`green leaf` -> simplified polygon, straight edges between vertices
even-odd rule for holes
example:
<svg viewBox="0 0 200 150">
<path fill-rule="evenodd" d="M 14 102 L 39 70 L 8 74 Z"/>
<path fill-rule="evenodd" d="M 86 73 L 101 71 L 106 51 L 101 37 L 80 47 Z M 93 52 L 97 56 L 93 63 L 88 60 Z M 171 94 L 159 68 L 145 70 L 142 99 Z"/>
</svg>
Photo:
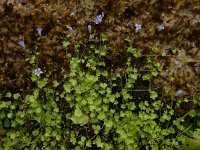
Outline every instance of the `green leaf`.
<svg viewBox="0 0 200 150">
<path fill-rule="evenodd" d="M 158 74 L 158 72 L 156 71 L 152 71 L 151 73 L 155 78 Z"/>
<path fill-rule="evenodd" d="M 200 144 L 200 140 L 198 139 L 186 138 L 186 140 L 185 144 L 181 146 L 178 150 L 199 150 Z"/>
<path fill-rule="evenodd" d="M 145 102 L 141 102 L 139 103 L 139 107 L 141 110 L 145 110 L 146 108 L 145 104 L 143 103 Z"/>
<path fill-rule="evenodd" d="M 64 89 L 66 92 L 67 93 L 71 93 L 72 88 L 71 90 L 71 84 L 67 82 L 68 83 L 66 83 L 63 85 Z"/>
<path fill-rule="evenodd" d="M 162 119 L 165 120 L 170 120 L 171 118 L 172 117 L 166 114 L 163 114 Z"/>
<path fill-rule="evenodd" d="M 100 87 L 104 89 L 106 89 L 107 85 L 106 83 L 100 83 Z"/>
<path fill-rule="evenodd" d="M 71 133 L 70 141 L 70 143 L 71 141 L 74 146 L 76 144 L 76 140 L 74 132 Z"/>
<path fill-rule="evenodd" d="M 86 76 L 86 80 L 91 83 L 95 83 L 98 79 L 98 77 L 95 77 L 97 76 L 87 74 Z"/>
<path fill-rule="evenodd" d="M 32 103 L 35 102 L 36 99 L 35 98 L 33 95 L 28 95 L 27 98 L 29 101 L 30 102 Z"/>
<path fill-rule="evenodd" d="M 75 88 L 75 90 L 77 94 L 81 94 L 83 89 L 84 89 L 81 85 L 77 85 Z M 85 85 L 85 87 L 86 87 L 86 86 Z"/>
<path fill-rule="evenodd" d="M 77 80 L 75 79 L 70 79 L 69 82 L 71 82 L 72 85 L 75 86 L 77 85 Z"/>
<path fill-rule="evenodd" d="M 30 62 L 32 64 L 34 64 L 36 60 L 36 56 L 34 54 L 32 57 L 31 55 Z"/>
<path fill-rule="evenodd" d="M 103 71 L 102 74 L 104 77 L 108 77 L 108 72 L 107 71 Z"/>
<path fill-rule="evenodd" d="M 60 84 L 55 80 L 54 82 L 53 80 L 53 86 L 56 87 Z"/>
<path fill-rule="evenodd" d="M 13 95 L 9 92 L 7 92 L 6 95 L 6 97 L 11 98 L 12 96 Z"/>
<path fill-rule="evenodd" d="M 130 102 L 128 105 L 128 109 L 131 110 L 135 110 L 136 108 L 136 106 L 134 102 Z"/>
<path fill-rule="evenodd" d="M 37 136 L 39 133 L 39 131 L 37 130 L 35 130 L 32 132 L 33 136 Z"/>
<path fill-rule="evenodd" d="M 126 139 L 127 137 L 127 135 L 125 131 L 121 128 L 117 128 L 116 132 L 119 134 L 122 139 Z"/>
<path fill-rule="evenodd" d="M 82 113 L 82 112 L 79 107 L 76 107 L 74 114 L 76 117 L 81 117 Z"/>
<path fill-rule="evenodd" d="M 158 97 L 158 94 L 154 91 L 150 91 L 150 98 L 154 100 Z"/>
<path fill-rule="evenodd" d="M 71 62 L 70 60 L 70 65 L 71 69 L 77 69 L 77 67 L 79 67 L 80 60 L 78 59 L 80 58 L 72 58 Z"/>
<path fill-rule="evenodd" d="M 173 54 L 175 54 L 177 51 L 176 47 L 175 49 L 172 49 Z"/>
<path fill-rule="evenodd" d="M 106 64 L 104 63 L 106 62 L 99 62 L 98 65 L 100 66 L 104 66 L 104 68 Z"/>
<path fill-rule="evenodd" d="M 84 98 L 82 101 L 83 106 L 84 105 L 88 104 L 87 103 L 87 102 Z"/>
<path fill-rule="evenodd" d="M 147 74 L 146 74 L 142 76 L 143 80 L 150 80 L 151 79 L 151 75 Z"/>
<path fill-rule="evenodd" d="M 108 40 L 106 35 L 102 35 L 101 38 L 102 42 L 104 42 Z"/>
<path fill-rule="evenodd" d="M 132 55 L 137 58 L 142 55 L 141 54 L 141 53 L 131 46 L 129 46 L 127 50 L 129 53 L 134 54 Z"/>
<path fill-rule="evenodd" d="M 134 80 L 137 80 L 138 74 L 134 73 L 135 74 L 130 74 L 129 77 Z"/>
<path fill-rule="evenodd" d="M 126 100 L 131 98 L 131 95 L 127 93 L 123 93 L 123 98 Z"/>
<path fill-rule="evenodd" d="M 95 140 L 96 145 L 97 143 L 97 147 L 103 148 L 103 142 L 102 144 L 101 139 L 98 135 L 96 139 Z"/>
<path fill-rule="evenodd" d="M 107 128 L 111 128 L 113 125 L 113 124 L 112 120 L 106 120 L 105 119 L 104 124 Z"/>
<path fill-rule="evenodd" d="M 3 121 L 4 125 L 5 128 L 9 128 L 11 125 L 11 124 L 8 118 L 7 118 Z"/>
<path fill-rule="evenodd" d="M 73 100 L 74 99 L 74 95 L 70 93 L 71 94 L 67 94 L 65 97 L 65 99 L 69 102 Z"/>
<path fill-rule="evenodd" d="M 19 95 L 21 94 L 17 93 L 13 95 L 14 99 L 16 99 L 16 100 L 21 96 Z"/>
<path fill-rule="evenodd" d="M 99 120 L 104 120 L 106 116 L 104 112 L 99 112 L 99 115 L 97 116 Z"/>
<path fill-rule="evenodd" d="M 35 112 L 38 114 L 40 114 L 42 110 L 43 109 L 39 107 L 37 108 L 36 108 Z"/>
<path fill-rule="evenodd" d="M 89 139 L 86 143 L 86 147 L 92 147 L 91 139 L 90 141 Z"/>
<path fill-rule="evenodd" d="M 11 112 L 10 111 L 7 115 L 8 118 L 12 118 L 13 117 L 13 113 Z"/>
<path fill-rule="evenodd" d="M 74 116 L 71 117 L 71 121 L 72 119 L 73 123 L 77 124 L 81 124 L 79 125 L 83 126 L 88 123 L 89 119 L 90 118 L 86 115 L 82 114 L 80 117 Z M 80 114 L 79 113 L 79 115 L 80 115 Z"/>
<path fill-rule="evenodd" d="M 198 127 L 200 127 L 200 119 L 198 119 L 197 122 Z"/>
<path fill-rule="evenodd" d="M 187 113 L 192 117 L 196 116 L 196 112 L 193 108 L 193 110 L 191 110 Z"/>
<path fill-rule="evenodd" d="M 110 95 L 109 98 L 109 100 L 112 104 L 115 100 L 115 95 Z"/>
<path fill-rule="evenodd" d="M 93 97 L 88 97 L 87 101 L 88 99 L 88 104 L 93 105 L 94 103 L 93 99 L 91 98 Z"/>
<path fill-rule="evenodd" d="M 135 51 L 135 49 L 131 46 L 129 47 L 128 47 L 127 51 L 131 53 L 134 53 Z"/>
<path fill-rule="evenodd" d="M 48 81 L 48 80 L 49 79 L 45 78 L 42 80 L 37 82 L 38 87 L 41 88 L 45 87 L 47 85 Z"/>
<path fill-rule="evenodd" d="M 70 42 L 68 41 L 63 41 L 62 43 L 64 48 L 67 49 L 67 48 L 70 44 Z"/>
<path fill-rule="evenodd" d="M 96 106 L 94 105 L 90 105 L 89 108 L 90 106 L 90 110 L 91 112 L 95 110 L 96 108 Z"/>
<path fill-rule="evenodd" d="M 15 132 L 11 132 L 10 134 L 10 138 L 13 139 L 15 139 L 16 135 L 16 133 Z"/>
<path fill-rule="evenodd" d="M 105 50 L 100 50 L 100 54 L 101 56 L 105 56 L 107 54 Z"/>
<path fill-rule="evenodd" d="M 193 136 L 195 139 L 199 139 L 200 141 L 200 129 L 196 129 L 194 132 Z"/>
</svg>

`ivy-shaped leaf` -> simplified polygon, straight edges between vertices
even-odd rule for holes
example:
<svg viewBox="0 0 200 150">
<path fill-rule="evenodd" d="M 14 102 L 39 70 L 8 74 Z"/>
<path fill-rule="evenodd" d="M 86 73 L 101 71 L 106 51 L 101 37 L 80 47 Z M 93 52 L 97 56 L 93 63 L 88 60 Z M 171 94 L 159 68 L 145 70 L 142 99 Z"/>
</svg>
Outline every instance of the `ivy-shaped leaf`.
<svg viewBox="0 0 200 150">
<path fill-rule="evenodd" d="M 150 91 L 150 98 L 154 100 L 158 97 L 158 94 L 154 91 Z"/>
<path fill-rule="evenodd" d="M 76 107 L 74 114 L 76 117 L 81 117 L 82 113 L 82 112 L 79 107 Z"/>
<path fill-rule="evenodd" d="M 17 93 L 13 95 L 13 97 L 16 101 L 20 96 L 20 95 L 21 94 Z"/>
<path fill-rule="evenodd" d="M 55 80 L 54 82 L 53 80 L 53 86 L 56 87 L 60 84 Z"/>
<path fill-rule="evenodd" d="M 38 87 L 41 88 L 45 87 L 46 86 L 48 82 L 48 78 L 45 78 L 37 82 Z"/>
</svg>

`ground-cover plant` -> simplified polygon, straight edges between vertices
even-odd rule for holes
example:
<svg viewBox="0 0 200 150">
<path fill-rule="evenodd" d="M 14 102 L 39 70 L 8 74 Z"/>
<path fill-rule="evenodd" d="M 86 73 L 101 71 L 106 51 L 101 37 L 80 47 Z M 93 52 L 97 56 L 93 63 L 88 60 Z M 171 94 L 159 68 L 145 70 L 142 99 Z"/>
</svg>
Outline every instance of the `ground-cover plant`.
<svg viewBox="0 0 200 150">
<path fill-rule="evenodd" d="M 107 52 L 106 41 L 106 36 L 103 36 L 99 39 L 95 38 L 90 40 L 88 46 L 83 46 L 81 42 L 74 46 L 74 53 L 70 53 L 67 49 L 70 44 L 67 40 L 63 42 L 63 46 L 67 51 L 66 58 L 70 60 L 69 71 L 64 77 L 62 83 L 55 80 L 51 86 L 48 83 L 49 74 L 45 75 L 45 71 L 40 77 L 41 69 L 32 75 L 32 81 L 36 83 L 35 87 L 29 91 L 22 91 L 18 93 L 8 93 L 2 97 L 0 103 L 1 149 L 9 150 L 16 149 L 44 149 L 46 150 L 59 149 L 63 150 L 68 149 L 103 149 L 108 150 L 112 149 L 127 150 L 147 149 L 158 150 L 168 150 L 179 148 L 184 142 L 187 136 L 199 137 L 199 128 L 196 128 L 195 133 L 191 129 L 195 123 L 186 120 L 191 120 L 195 117 L 199 117 L 198 111 L 193 109 L 182 116 L 178 117 L 176 111 L 182 103 L 181 98 L 164 101 L 160 94 L 149 86 L 145 89 L 138 90 L 138 81 L 140 80 L 149 82 L 159 74 L 162 69 L 162 65 L 158 63 L 155 64 L 152 56 L 146 56 L 145 68 L 149 71 L 145 74 L 141 74 L 134 61 L 142 57 L 138 49 L 133 47 L 131 38 L 125 39 L 128 42 L 127 49 L 128 56 L 124 73 L 118 73 L 107 70 L 105 60 Z M 141 90 L 144 96 L 137 94 Z"/>
</svg>

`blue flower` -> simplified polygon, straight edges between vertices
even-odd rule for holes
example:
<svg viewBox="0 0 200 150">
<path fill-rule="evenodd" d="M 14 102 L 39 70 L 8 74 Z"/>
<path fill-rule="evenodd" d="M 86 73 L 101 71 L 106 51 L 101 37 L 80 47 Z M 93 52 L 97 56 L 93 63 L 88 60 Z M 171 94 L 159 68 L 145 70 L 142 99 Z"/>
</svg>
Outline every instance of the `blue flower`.
<svg viewBox="0 0 200 150">
<path fill-rule="evenodd" d="M 179 96 L 183 94 L 183 91 L 182 90 L 178 90 L 175 94 L 175 96 Z"/>
<path fill-rule="evenodd" d="M 135 28 L 136 34 L 141 28 L 141 24 L 136 23 L 135 26 L 136 30 Z"/>
<path fill-rule="evenodd" d="M 34 74 L 37 76 L 39 76 L 44 72 L 40 70 L 42 69 L 41 68 L 38 68 L 34 70 Z"/>
<path fill-rule="evenodd" d="M 38 27 L 37 29 L 36 29 L 39 35 L 40 37 L 43 29 L 43 28 Z"/>
<path fill-rule="evenodd" d="M 165 27 L 162 25 L 160 25 L 156 28 L 158 28 L 158 31 L 164 30 Z"/>
<path fill-rule="evenodd" d="M 93 26 L 89 25 L 86 27 L 88 28 L 88 32 L 91 33 L 92 29 L 91 31 L 92 27 Z"/>
<path fill-rule="evenodd" d="M 99 15 L 95 17 L 95 22 L 94 20 L 95 24 L 100 24 L 101 23 L 104 16 L 104 13 L 102 11 L 102 15 Z"/>
<path fill-rule="evenodd" d="M 90 40 L 94 39 L 94 34 L 90 34 L 89 37 Z"/>
<path fill-rule="evenodd" d="M 23 47 L 25 47 L 25 43 L 24 40 L 20 40 L 18 44 Z"/>
</svg>

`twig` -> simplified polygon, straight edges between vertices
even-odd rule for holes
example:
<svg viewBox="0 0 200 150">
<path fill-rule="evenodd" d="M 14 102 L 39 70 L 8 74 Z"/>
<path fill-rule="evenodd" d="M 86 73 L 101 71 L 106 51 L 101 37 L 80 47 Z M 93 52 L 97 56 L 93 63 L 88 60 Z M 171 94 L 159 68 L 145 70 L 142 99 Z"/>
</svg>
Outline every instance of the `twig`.
<svg viewBox="0 0 200 150">
<path fill-rule="evenodd" d="M 93 140 L 100 132 L 103 128 L 104 127 L 102 127 L 95 136 L 94 136 L 90 139 Z"/>
</svg>

